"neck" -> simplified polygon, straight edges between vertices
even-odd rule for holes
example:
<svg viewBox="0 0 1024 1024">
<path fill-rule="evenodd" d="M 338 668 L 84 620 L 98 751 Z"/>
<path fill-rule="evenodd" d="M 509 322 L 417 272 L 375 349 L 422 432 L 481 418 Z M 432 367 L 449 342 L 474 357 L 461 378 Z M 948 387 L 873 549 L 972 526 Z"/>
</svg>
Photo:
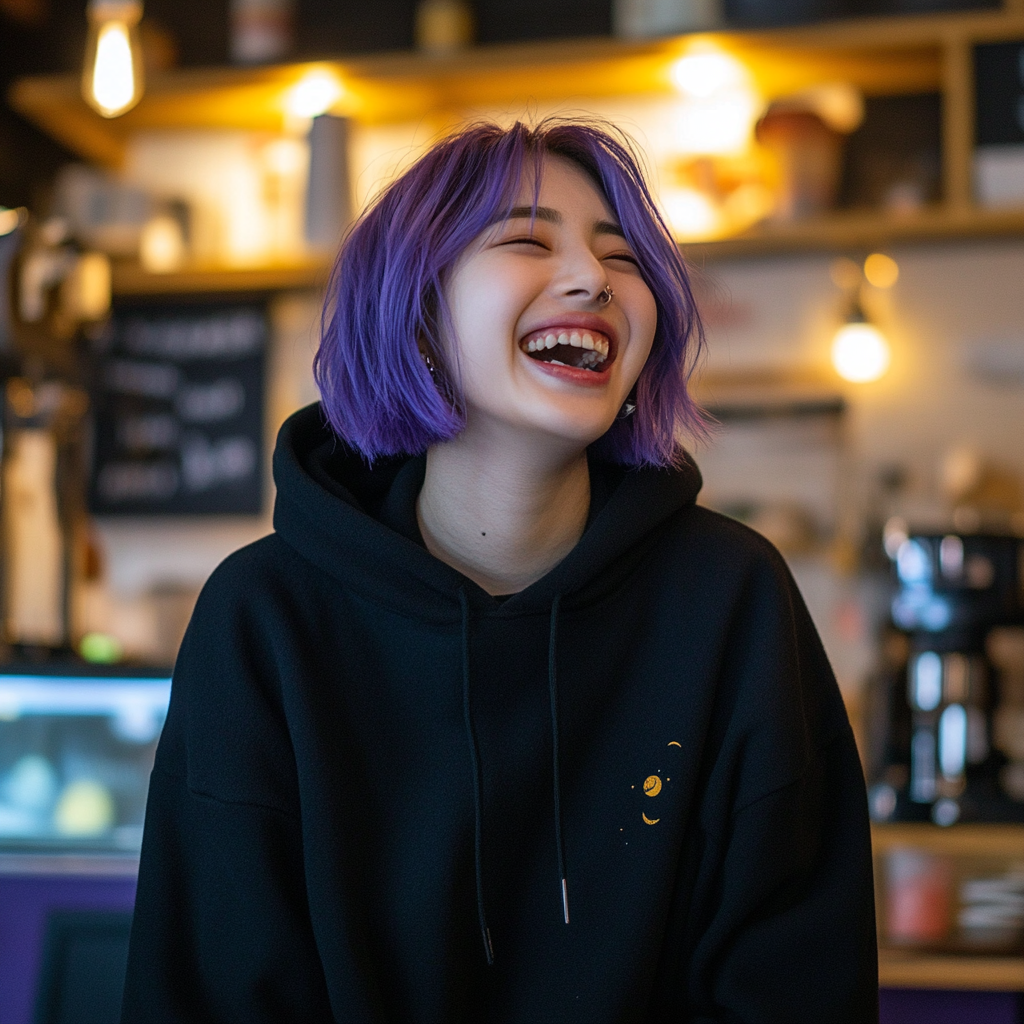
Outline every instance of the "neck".
<svg viewBox="0 0 1024 1024">
<path fill-rule="evenodd" d="M 558 564 L 578 542 L 586 525 L 590 500 L 590 481 L 585 449 L 553 454 L 549 439 L 514 438 L 511 443 L 506 432 L 495 438 L 469 436 L 468 430 L 453 440 L 428 450 L 425 481 L 417 502 L 418 521 L 427 549 L 493 595 L 515 593 L 535 582 Z"/>
</svg>

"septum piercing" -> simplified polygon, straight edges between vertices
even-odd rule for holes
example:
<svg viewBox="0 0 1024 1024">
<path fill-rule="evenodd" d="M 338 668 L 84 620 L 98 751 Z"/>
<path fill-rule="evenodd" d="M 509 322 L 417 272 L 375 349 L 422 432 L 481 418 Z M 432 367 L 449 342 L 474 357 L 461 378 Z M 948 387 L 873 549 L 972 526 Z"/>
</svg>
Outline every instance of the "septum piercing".
<svg viewBox="0 0 1024 1024">
<path fill-rule="evenodd" d="M 597 300 L 600 305 L 606 305 L 611 302 L 614 293 L 611 287 L 606 285 L 597 296 Z"/>
</svg>

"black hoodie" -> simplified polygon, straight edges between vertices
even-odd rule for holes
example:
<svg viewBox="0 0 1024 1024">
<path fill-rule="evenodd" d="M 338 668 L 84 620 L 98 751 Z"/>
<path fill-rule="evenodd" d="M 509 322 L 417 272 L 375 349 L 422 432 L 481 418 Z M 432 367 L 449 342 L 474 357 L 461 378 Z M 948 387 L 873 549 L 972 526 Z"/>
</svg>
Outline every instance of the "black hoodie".
<svg viewBox="0 0 1024 1024">
<path fill-rule="evenodd" d="M 366 465 L 334 439 L 314 405 L 284 424 L 275 455 L 276 532 L 229 557 L 202 592 L 175 668 L 171 705 L 152 776 L 123 1011 L 125 1024 L 159 1021 L 529 1022 L 760 1021 L 867 1024 L 877 1018 L 877 978 L 869 834 L 861 770 L 840 695 L 810 618 L 781 557 L 757 534 L 694 503 L 701 481 L 697 469 L 628 471 L 593 462 L 591 519 L 577 547 L 544 578 L 512 597 L 498 600 L 426 551 L 414 524 L 424 458 Z"/>
</svg>

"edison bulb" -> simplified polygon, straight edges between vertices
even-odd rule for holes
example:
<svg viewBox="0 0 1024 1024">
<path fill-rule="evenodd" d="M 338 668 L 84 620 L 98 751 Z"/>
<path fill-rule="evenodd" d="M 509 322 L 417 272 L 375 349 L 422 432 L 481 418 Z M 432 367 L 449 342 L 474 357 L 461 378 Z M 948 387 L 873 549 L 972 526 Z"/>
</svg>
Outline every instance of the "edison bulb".
<svg viewBox="0 0 1024 1024">
<path fill-rule="evenodd" d="M 873 253 L 866 258 L 864 265 L 864 276 L 871 285 L 880 289 L 887 289 L 892 287 L 897 283 L 899 276 L 899 265 L 890 257 L 881 253 Z"/>
<path fill-rule="evenodd" d="M 287 112 L 290 117 L 298 119 L 310 119 L 326 113 L 334 104 L 342 94 L 342 87 L 335 75 L 324 69 L 317 69 L 309 72 L 292 87 L 288 93 L 285 102 Z"/>
<path fill-rule="evenodd" d="M 715 93 L 706 97 L 684 100 L 679 108 L 677 126 L 677 143 L 680 153 L 694 155 L 726 155 L 739 153 L 747 148 L 761 104 L 757 96 L 750 89 L 738 88 Z"/>
<path fill-rule="evenodd" d="M 178 269 L 184 261 L 186 253 L 185 242 L 181 225 L 177 219 L 167 214 L 160 214 L 147 221 L 143 228 L 140 239 L 139 260 L 144 269 L 151 273 L 167 273 Z"/>
<path fill-rule="evenodd" d="M 702 192 L 691 188 L 680 188 L 667 191 L 661 197 L 666 217 L 673 232 L 678 240 L 692 240 L 710 237 L 718 231 L 721 225 L 721 214 L 711 198 Z"/>
<path fill-rule="evenodd" d="M 836 370 L 843 379 L 856 383 L 867 383 L 878 379 L 884 375 L 890 365 L 890 351 L 888 343 L 883 335 L 874 325 L 864 322 L 845 323 L 836 334 L 832 348 L 832 361 Z"/>
<path fill-rule="evenodd" d="M 137 0 L 90 0 L 87 10 L 90 24 L 82 82 L 82 92 L 86 102 L 104 117 L 112 118 L 123 114 L 140 100 L 143 89 L 143 69 L 137 26 L 142 14 L 142 3 Z"/>
<path fill-rule="evenodd" d="M 741 152 L 748 146 L 753 126 L 762 105 L 744 65 L 730 55 L 707 45 L 690 48 L 690 52 L 675 62 L 670 69 L 670 78 L 681 95 L 677 124 L 677 145 L 680 152 L 693 155 L 726 155 Z"/>
<path fill-rule="evenodd" d="M 685 95 L 700 98 L 707 97 L 719 91 L 745 86 L 747 82 L 747 72 L 739 61 L 727 54 L 712 48 L 694 48 L 690 53 L 676 61 L 670 69 L 670 77 L 677 89 Z"/>
</svg>

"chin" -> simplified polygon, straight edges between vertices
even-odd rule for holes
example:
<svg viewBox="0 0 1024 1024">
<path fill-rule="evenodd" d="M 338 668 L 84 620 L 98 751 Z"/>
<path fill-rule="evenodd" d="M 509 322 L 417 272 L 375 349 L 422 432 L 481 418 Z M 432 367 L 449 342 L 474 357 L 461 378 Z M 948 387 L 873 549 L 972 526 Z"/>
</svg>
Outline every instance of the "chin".
<svg viewBox="0 0 1024 1024">
<path fill-rule="evenodd" d="M 598 416 L 591 409 L 582 415 L 578 409 L 568 409 L 564 407 L 546 410 L 546 415 L 530 417 L 536 427 L 555 438 L 578 446 L 582 451 L 605 434 L 614 422 L 615 416 L 603 410 Z"/>
</svg>

